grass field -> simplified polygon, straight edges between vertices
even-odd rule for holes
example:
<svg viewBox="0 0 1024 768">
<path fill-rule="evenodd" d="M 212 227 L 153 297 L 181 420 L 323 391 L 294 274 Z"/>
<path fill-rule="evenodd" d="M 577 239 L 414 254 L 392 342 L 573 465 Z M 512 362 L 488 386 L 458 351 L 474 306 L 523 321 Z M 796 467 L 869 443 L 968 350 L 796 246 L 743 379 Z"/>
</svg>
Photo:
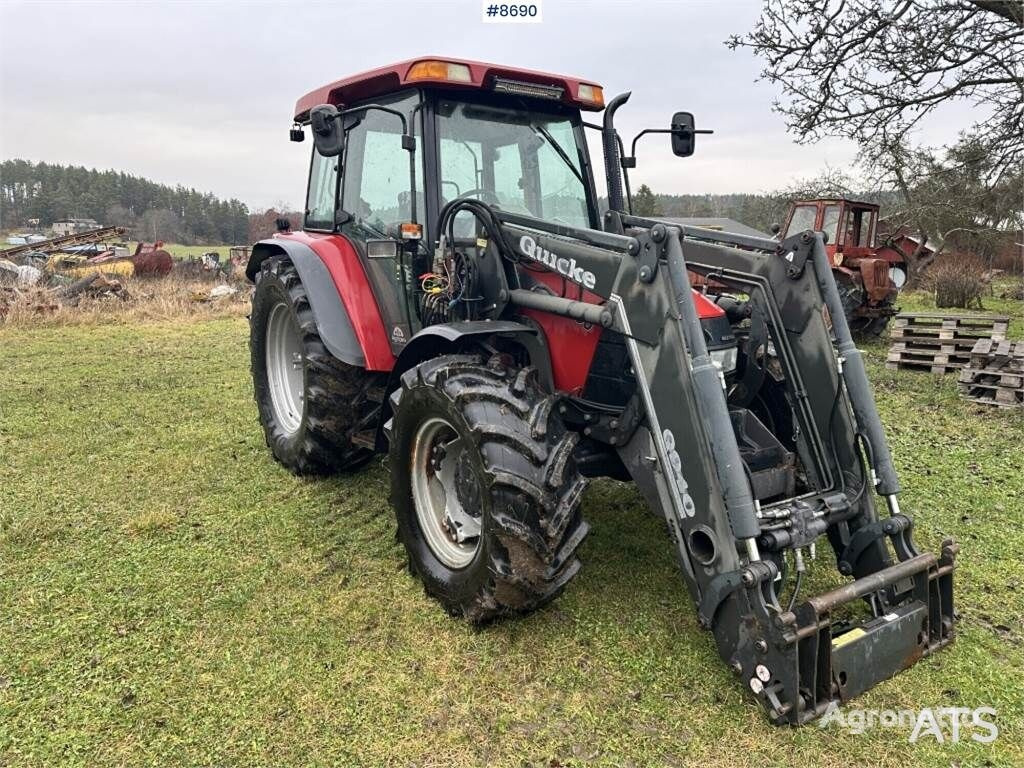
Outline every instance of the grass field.
<svg viewBox="0 0 1024 768">
<path fill-rule="evenodd" d="M 953 377 L 885 371 L 881 346 L 869 351 L 878 400 L 905 487 L 902 506 L 917 519 L 917 543 L 931 550 L 948 534 L 962 541 L 955 600 L 962 618 L 957 643 L 857 700 L 867 709 L 994 706 L 1001 735 L 993 744 L 908 741 L 909 730 L 874 728 L 859 736 L 837 727 L 773 728 L 718 657 L 710 637 L 699 629 L 661 523 L 646 511 L 633 487 L 608 481 L 593 483 L 584 501 L 593 532 L 581 550 L 585 568 L 560 600 L 536 615 L 478 630 L 447 618 L 406 572 L 386 499 L 387 469 L 381 461 L 357 476 L 318 481 L 296 479 L 270 461 L 257 423 L 247 371 L 247 325 L 241 316 L 122 325 L 0 329 L 0 765 L 394 766 L 734 766 L 1007 766 L 1024 764 L 1024 563 L 1024 474 L 1021 470 L 1024 414 L 982 409 L 958 398 Z M 1019 337 L 1022 306 L 1006 303 L 997 308 L 1014 313 Z"/>
<path fill-rule="evenodd" d="M 217 252 L 221 257 L 222 262 L 227 260 L 232 244 L 208 245 L 187 245 L 176 243 L 165 243 L 163 247 L 173 258 L 185 260 L 191 257 L 198 257 L 209 252 Z M 137 245 L 137 241 L 129 241 L 126 244 L 132 253 Z"/>
</svg>

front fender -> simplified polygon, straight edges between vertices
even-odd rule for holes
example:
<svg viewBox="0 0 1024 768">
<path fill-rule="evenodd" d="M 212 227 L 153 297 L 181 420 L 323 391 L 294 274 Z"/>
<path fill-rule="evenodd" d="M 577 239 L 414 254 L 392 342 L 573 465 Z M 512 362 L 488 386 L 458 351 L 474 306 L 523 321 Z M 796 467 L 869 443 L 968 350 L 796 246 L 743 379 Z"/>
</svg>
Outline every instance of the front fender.
<svg viewBox="0 0 1024 768">
<path fill-rule="evenodd" d="M 402 351 L 389 377 L 387 392 L 393 392 L 399 385 L 402 374 L 424 361 L 443 354 L 449 354 L 459 349 L 462 342 L 475 338 L 497 335 L 501 337 L 514 339 L 526 352 L 531 364 L 537 369 L 539 379 L 543 387 L 553 393 L 554 385 L 550 357 L 543 333 L 539 328 L 519 322 L 499 321 L 466 321 L 434 325 L 424 328 L 412 337 Z M 377 429 L 377 449 L 382 451 L 387 449 L 383 426 L 392 415 L 390 400 L 386 398 L 383 403 Z"/>
<path fill-rule="evenodd" d="M 459 346 L 461 342 L 476 337 L 495 335 L 507 338 L 513 338 L 524 348 L 532 365 L 536 368 L 542 386 L 553 392 L 554 385 L 550 357 L 543 334 L 538 328 L 520 322 L 497 320 L 493 321 L 463 321 L 427 326 L 413 336 L 402 351 L 389 377 L 389 391 L 398 385 L 398 380 L 403 373 L 423 361 L 441 354 L 446 354 Z"/>
</svg>

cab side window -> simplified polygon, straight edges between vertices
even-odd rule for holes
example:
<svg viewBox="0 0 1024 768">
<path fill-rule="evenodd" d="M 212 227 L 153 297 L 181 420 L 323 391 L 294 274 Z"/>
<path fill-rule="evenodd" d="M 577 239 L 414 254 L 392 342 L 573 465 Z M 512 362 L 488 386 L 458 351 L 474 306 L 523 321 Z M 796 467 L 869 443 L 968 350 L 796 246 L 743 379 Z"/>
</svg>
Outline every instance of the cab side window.
<svg viewBox="0 0 1024 768">
<path fill-rule="evenodd" d="M 788 234 L 792 235 L 804 231 L 814 229 L 817 210 L 816 206 L 810 205 L 800 205 L 795 208 L 788 230 Z"/>
<path fill-rule="evenodd" d="M 401 146 L 402 122 L 397 116 L 378 110 L 370 110 L 362 114 L 359 124 L 350 129 L 347 136 L 341 207 L 353 218 L 344 227 L 345 231 L 364 239 L 379 237 L 399 238 L 399 225 L 412 219 L 410 188 L 409 153 Z M 417 212 L 420 217 L 423 212 L 422 142 L 416 130 L 417 190 Z M 407 115 L 417 103 L 417 95 L 413 94 L 387 105 Z"/>
<path fill-rule="evenodd" d="M 311 229 L 332 230 L 334 226 L 337 188 L 338 158 L 321 156 L 314 147 L 309 180 L 305 216 L 305 227 Z"/>
</svg>

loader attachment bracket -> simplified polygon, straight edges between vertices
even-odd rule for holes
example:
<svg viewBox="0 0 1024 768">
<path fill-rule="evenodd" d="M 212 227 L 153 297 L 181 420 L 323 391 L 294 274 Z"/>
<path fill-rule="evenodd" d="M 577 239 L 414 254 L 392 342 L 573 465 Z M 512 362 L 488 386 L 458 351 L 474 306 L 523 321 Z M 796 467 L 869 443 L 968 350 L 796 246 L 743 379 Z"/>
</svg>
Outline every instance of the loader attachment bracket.
<svg viewBox="0 0 1024 768">
<path fill-rule="evenodd" d="M 638 397 L 634 394 L 620 411 L 610 412 L 602 412 L 588 406 L 587 402 L 570 397 L 563 398 L 559 407 L 564 420 L 570 423 L 582 425 L 583 436 L 614 446 L 625 445 L 639 426 L 644 416 Z"/>
<path fill-rule="evenodd" d="M 917 555 L 918 551 L 909 537 L 913 524 L 911 519 L 904 515 L 898 514 L 866 525 L 858 529 L 853 535 L 838 559 L 837 568 L 844 575 L 854 574 L 861 556 L 875 541 L 889 535 L 899 560 L 906 560 Z"/>
<path fill-rule="evenodd" d="M 845 702 L 950 643 L 954 635 L 955 618 L 952 605 L 953 575 L 958 544 L 947 538 L 940 557 L 927 553 L 919 554 L 802 602 L 795 610 L 776 615 L 769 664 L 776 672 L 778 683 L 764 686 L 765 704 L 776 723 L 800 724 L 823 714 L 833 703 Z M 863 598 L 875 609 L 867 620 L 855 622 L 838 618 L 839 608 Z"/>
<path fill-rule="evenodd" d="M 776 254 L 787 262 L 786 275 L 791 279 L 796 280 L 802 277 L 808 260 L 811 256 L 813 251 L 814 239 L 811 232 L 807 231 L 792 236 L 780 242 L 776 250 Z"/>
<path fill-rule="evenodd" d="M 773 581 L 779 573 L 777 565 L 771 560 L 752 562 L 744 568 L 719 574 L 712 579 L 703 593 L 698 609 L 698 620 L 704 628 L 711 628 L 718 609 L 728 596 L 740 588 L 754 589 L 763 583 Z"/>
</svg>

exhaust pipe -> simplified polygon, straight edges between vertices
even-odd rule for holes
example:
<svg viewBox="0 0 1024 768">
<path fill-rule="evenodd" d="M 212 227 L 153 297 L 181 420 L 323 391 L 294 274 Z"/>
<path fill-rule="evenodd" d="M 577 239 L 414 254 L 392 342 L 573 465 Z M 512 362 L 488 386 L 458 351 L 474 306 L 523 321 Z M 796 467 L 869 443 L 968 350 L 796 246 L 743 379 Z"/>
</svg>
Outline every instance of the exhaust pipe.
<svg viewBox="0 0 1024 768">
<path fill-rule="evenodd" d="M 602 139 L 609 206 L 610 211 L 625 212 L 625 204 L 620 166 L 620 159 L 617 138 L 614 126 L 614 117 L 618 108 L 627 102 L 632 92 L 626 92 L 617 96 L 606 106 L 603 118 Z"/>
</svg>

